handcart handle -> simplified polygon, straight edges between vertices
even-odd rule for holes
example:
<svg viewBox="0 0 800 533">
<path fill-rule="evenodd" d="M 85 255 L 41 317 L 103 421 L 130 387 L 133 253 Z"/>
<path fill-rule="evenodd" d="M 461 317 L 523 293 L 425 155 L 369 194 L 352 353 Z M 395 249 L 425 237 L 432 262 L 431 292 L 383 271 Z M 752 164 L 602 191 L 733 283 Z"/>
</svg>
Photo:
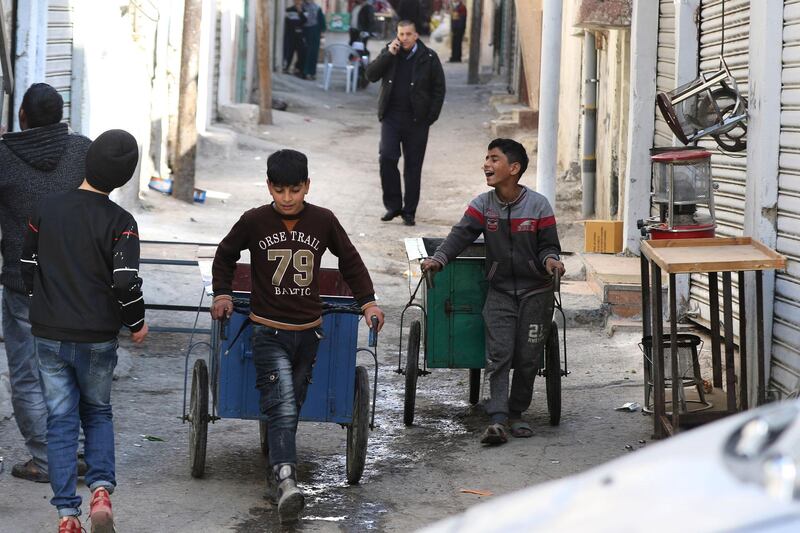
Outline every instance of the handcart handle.
<svg viewBox="0 0 800 533">
<path fill-rule="evenodd" d="M 427 271 L 423 271 L 424 278 L 426 283 L 426 286 L 430 289 L 431 289 L 435 288 L 434 277 L 435 273 L 429 270 L 425 270 Z"/>
<path fill-rule="evenodd" d="M 322 315 L 325 315 L 333 313 L 341 313 L 361 315 L 363 312 L 359 306 L 355 305 L 339 305 L 327 303 L 324 302 L 322 306 Z"/>
<path fill-rule="evenodd" d="M 554 292 L 556 293 L 560 293 L 561 275 L 561 271 L 557 268 L 555 268 L 553 273 L 554 283 Z"/>
<path fill-rule="evenodd" d="M 220 335 L 220 339 L 223 340 L 227 340 L 228 337 L 226 325 L 228 319 L 223 313 L 223 316 L 219 319 Z"/>
<path fill-rule="evenodd" d="M 377 315 L 372 315 L 371 320 L 371 326 L 369 331 L 369 335 L 368 342 L 369 347 L 376 347 L 377 345 L 378 333 L 377 329 L 379 321 Z"/>
</svg>

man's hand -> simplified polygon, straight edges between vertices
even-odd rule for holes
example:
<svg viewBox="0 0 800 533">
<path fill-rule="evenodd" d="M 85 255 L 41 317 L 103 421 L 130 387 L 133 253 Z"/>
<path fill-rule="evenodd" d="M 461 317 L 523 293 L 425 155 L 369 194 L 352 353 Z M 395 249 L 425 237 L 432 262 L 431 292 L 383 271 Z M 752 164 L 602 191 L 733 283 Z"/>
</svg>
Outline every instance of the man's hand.
<svg viewBox="0 0 800 533">
<path fill-rule="evenodd" d="M 229 318 L 233 311 L 233 303 L 231 299 L 221 298 L 213 302 L 211 309 L 211 313 L 212 319 L 216 320 L 220 320 Z"/>
<path fill-rule="evenodd" d="M 393 55 L 397 55 L 401 47 L 401 42 L 397 39 L 395 39 L 389 43 L 388 48 L 389 53 Z"/>
<path fill-rule="evenodd" d="M 421 268 L 423 272 L 428 272 L 435 273 L 441 271 L 443 267 L 442 263 L 436 260 L 431 258 L 426 258 L 421 264 Z"/>
<path fill-rule="evenodd" d="M 148 335 L 149 329 L 146 323 L 144 323 L 142 328 L 135 332 L 131 332 L 131 338 L 133 342 L 137 344 L 141 344 L 147 335 Z"/>
<path fill-rule="evenodd" d="M 551 257 L 546 259 L 545 266 L 546 270 L 549 275 L 554 275 L 554 271 L 557 269 L 562 277 L 565 272 L 565 267 L 562 262 Z"/>
<path fill-rule="evenodd" d="M 376 304 L 367 308 L 364 312 L 365 321 L 370 329 L 372 326 L 371 316 L 376 316 L 378 320 L 377 329 L 379 333 L 383 326 L 385 317 L 383 312 Z"/>
</svg>

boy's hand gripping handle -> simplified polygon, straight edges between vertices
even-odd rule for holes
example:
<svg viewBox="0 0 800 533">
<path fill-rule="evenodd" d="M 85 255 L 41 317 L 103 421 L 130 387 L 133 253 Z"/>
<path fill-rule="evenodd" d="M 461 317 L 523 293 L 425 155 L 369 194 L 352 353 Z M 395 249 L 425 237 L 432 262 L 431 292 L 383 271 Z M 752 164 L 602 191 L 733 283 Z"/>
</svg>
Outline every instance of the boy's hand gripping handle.
<svg viewBox="0 0 800 533">
<path fill-rule="evenodd" d="M 371 326 L 369 332 L 368 345 L 371 347 L 377 347 L 377 338 L 378 334 L 377 330 L 378 322 L 378 317 L 374 315 L 371 318 Z"/>
</svg>

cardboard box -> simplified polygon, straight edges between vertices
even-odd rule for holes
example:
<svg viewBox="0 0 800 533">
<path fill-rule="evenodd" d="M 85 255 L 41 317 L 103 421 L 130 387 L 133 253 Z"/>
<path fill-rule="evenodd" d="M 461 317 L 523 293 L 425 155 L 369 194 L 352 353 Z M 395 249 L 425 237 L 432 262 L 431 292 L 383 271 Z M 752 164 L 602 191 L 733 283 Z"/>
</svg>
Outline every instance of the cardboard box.
<svg viewBox="0 0 800 533">
<path fill-rule="evenodd" d="M 584 221 L 585 231 L 585 252 L 596 253 L 620 253 L 623 249 L 623 221 L 603 220 L 589 220 Z"/>
</svg>

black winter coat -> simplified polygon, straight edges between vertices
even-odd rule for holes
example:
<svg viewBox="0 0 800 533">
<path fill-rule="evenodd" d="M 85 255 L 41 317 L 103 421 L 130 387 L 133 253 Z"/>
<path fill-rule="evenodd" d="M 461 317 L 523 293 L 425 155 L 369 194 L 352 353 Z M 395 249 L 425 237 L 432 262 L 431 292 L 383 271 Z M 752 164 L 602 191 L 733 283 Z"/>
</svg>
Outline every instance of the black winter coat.
<svg viewBox="0 0 800 533">
<path fill-rule="evenodd" d="M 424 45 L 421 41 L 417 41 L 417 49 L 413 67 L 410 98 L 415 121 L 429 125 L 433 124 L 438 118 L 443 104 L 446 90 L 444 72 L 440 61 L 436 53 Z M 391 91 L 395 76 L 396 63 L 400 55 L 393 55 L 389 52 L 388 46 L 383 48 L 378 57 L 367 66 L 366 77 L 371 82 L 382 80 L 378 106 L 378 118 L 382 121 L 388 106 Z"/>
</svg>

